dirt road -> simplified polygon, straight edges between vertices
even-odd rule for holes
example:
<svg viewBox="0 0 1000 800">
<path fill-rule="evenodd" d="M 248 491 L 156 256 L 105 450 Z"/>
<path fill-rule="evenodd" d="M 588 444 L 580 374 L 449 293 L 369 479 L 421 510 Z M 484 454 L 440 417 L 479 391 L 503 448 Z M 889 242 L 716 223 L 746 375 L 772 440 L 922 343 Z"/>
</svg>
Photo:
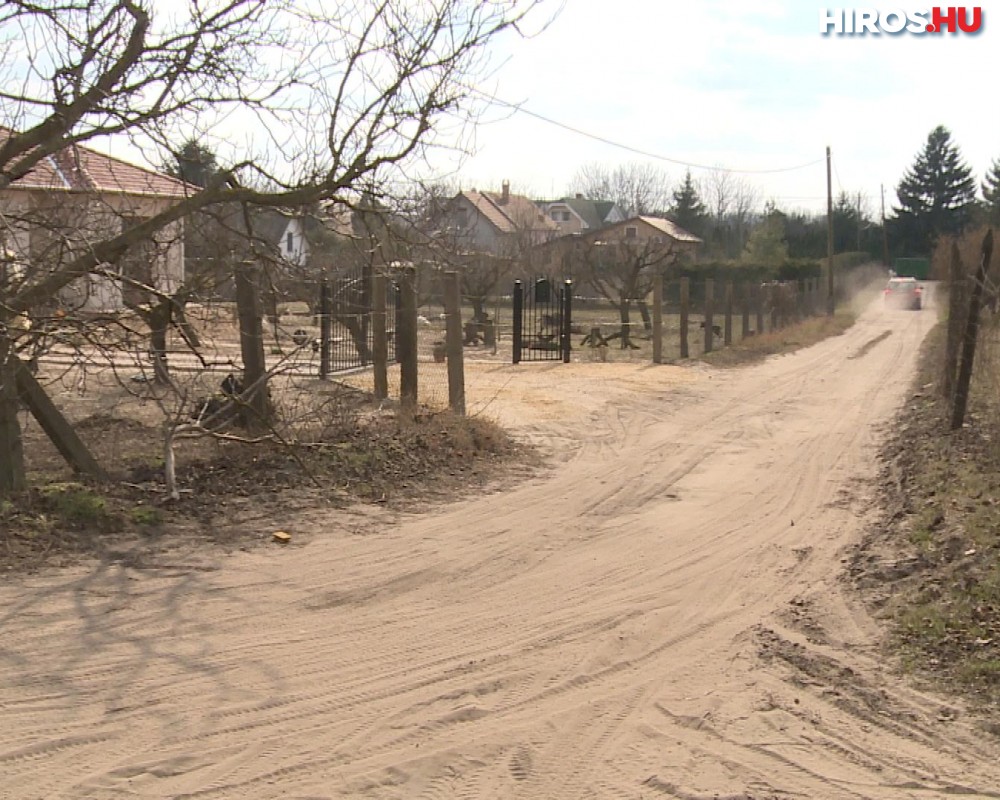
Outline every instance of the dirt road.
<svg viewBox="0 0 1000 800">
<path fill-rule="evenodd" d="M 962 708 L 912 689 L 892 672 L 877 652 L 878 630 L 841 581 L 842 557 L 872 517 L 876 448 L 887 421 L 906 399 L 918 345 L 932 323 L 932 313 L 886 312 L 874 304 L 847 335 L 746 370 L 594 365 L 503 367 L 472 381 L 481 404 L 505 382 L 489 409 L 551 450 L 554 467 L 508 491 L 401 518 L 381 512 L 300 515 L 281 522 L 302 544 L 238 554 L 174 553 L 168 563 L 115 564 L 14 580 L 0 590 L 0 798 L 87 798 L 871 798 L 1000 797 L 1000 747 L 978 730 Z M 265 534 L 274 520 L 245 520 Z"/>
</svg>

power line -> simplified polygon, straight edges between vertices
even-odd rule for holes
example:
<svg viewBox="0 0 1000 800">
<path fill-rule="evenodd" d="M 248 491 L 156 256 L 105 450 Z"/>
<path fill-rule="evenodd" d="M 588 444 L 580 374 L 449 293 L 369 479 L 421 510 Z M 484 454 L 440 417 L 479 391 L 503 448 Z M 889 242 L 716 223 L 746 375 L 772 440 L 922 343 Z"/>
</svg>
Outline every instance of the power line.
<svg viewBox="0 0 1000 800">
<path fill-rule="evenodd" d="M 840 194 L 844 194 L 845 191 L 839 175 L 837 168 L 836 161 L 833 164 L 834 176 L 835 174 L 837 184 Z"/>
<path fill-rule="evenodd" d="M 589 139 L 648 158 L 686 167 L 711 171 L 722 171 L 746 174 L 771 174 L 795 171 L 807 168 L 823 162 L 822 158 L 794 166 L 771 169 L 746 169 L 711 166 L 677 159 L 648 151 L 589 132 L 530 110 L 523 105 L 510 102 L 489 94 L 475 87 L 466 87 L 471 91 L 494 103 Z"/>
</svg>

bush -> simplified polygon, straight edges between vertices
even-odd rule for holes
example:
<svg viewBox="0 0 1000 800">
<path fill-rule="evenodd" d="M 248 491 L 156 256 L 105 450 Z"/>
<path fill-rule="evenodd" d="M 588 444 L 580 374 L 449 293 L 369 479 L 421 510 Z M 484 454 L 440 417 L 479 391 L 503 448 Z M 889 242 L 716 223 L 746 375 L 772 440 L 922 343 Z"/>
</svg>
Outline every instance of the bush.
<svg viewBox="0 0 1000 800">
<path fill-rule="evenodd" d="M 98 524 L 117 528 L 118 518 L 108 507 L 104 498 L 80 484 L 72 483 L 53 483 L 39 489 L 40 498 L 45 509 L 56 518 L 68 524 L 84 526 Z"/>
</svg>

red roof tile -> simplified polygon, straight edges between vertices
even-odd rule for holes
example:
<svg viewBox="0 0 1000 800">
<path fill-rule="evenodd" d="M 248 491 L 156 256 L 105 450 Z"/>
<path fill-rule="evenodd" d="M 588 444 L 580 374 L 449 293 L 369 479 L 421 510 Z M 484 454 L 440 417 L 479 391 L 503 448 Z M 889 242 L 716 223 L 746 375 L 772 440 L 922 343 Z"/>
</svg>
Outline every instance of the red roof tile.
<svg viewBox="0 0 1000 800">
<path fill-rule="evenodd" d="M 81 145 L 70 145 L 53 155 L 43 159 L 24 176 L 12 184 L 11 188 L 107 193 L 172 198 L 180 198 L 190 195 L 195 189 L 182 181 L 101 153 Z M 0 130 L 0 140 L 5 139 L 10 133 Z"/>
<path fill-rule="evenodd" d="M 647 224 L 659 230 L 677 241 L 695 243 L 701 243 L 702 239 L 687 231 L 672 221 L 661 217 L 639 216 L 638 218 Z"/>
<path fill-rule="evenodd" d="M 558 226 L 546 217 L 532 201 L 521 195 L 509 194 L 505 203 L 501 194 L 471 190 L 461 192 L 462 196 L 476 208 L 478 212 L 503 233 L 511 233 L 528 230 L 539 231 L 558 231 Z"/>
</svg>

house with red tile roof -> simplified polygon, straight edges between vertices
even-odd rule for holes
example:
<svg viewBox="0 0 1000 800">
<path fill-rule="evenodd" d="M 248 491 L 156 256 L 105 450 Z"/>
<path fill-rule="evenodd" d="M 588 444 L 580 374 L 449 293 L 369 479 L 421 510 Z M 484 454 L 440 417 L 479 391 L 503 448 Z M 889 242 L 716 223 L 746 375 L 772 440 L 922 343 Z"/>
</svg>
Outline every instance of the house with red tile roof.
<svg viewBox="0 0 1000 800">
<path fill-rule="evenodd" d="M 447 205 L 440 227 L 442 234 L 450 238 L 458 249 L 472 253 L 484 253 L 505 258 L 517 258 L 535 246 L 559 235 L 559 227 L 548 218 L 538 206 L 527 197 L 511 193 L 509 183 L 505 181 L 500 193 L 484 192 L 473 189 L 459 192 Z"/>
<path fill-rule="evenodd" d="M 31 273 L 57 269 L 90 246 L 157 214 L 198 190 L 184 182 L 80 145 L 71 145 L 39 161 L 29 172 L 0 191 L 0 237 L 6 250 L 15 254 L 30 279 Z M 145 302 L 150 296 L 141 286 L 172 295 L 185 280 L 183 219 L 165 227 L 149 240 L 136 245 L 110 270 L 123 276 L 121 280 L 91 274 L 72 283 L 61 292 L 58 301 L 68 309 L 100 313 L 117 311 L 131 303 Z M 10 133 L 0 130 L 0 141 Z"/>
<path fill-rule="evenodd" d="M 703 240 L 666 218 L 638 215 L 591 230 L 559 237 L 536 248 L 536 259 L 550 271 L 571 275 L 575 274 L 576 268 L 594 254 L 604 248 L 618 248 L 652 257 L 658 254 L 684 263 L 697 260 Z"/>
</svg>

